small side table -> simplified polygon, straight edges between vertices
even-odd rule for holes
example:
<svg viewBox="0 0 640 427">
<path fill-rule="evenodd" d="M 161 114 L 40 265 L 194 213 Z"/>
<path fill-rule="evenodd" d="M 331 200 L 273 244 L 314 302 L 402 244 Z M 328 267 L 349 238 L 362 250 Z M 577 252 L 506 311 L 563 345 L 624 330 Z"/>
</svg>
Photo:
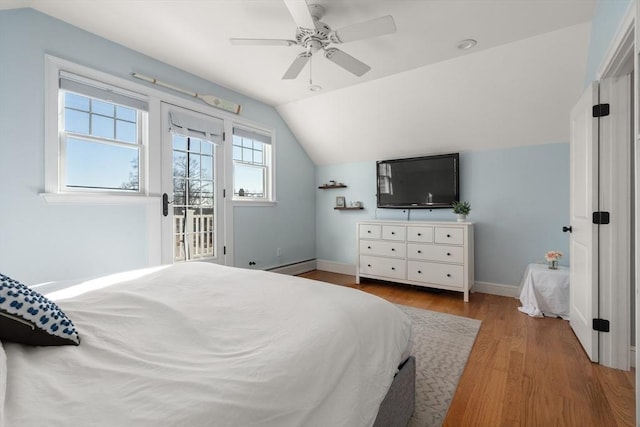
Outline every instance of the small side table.
<svg viewBox="0 0 640 427">
<path fill-rule="evenodd" d="M 566 320 L 569 320 L 570 304 L 570 276 L 568 267 L 560 267 L 556 270 L 549 269 L 547 265 L 541 264 L 529 264 L 522 279 L 519 298 L 523 306 L 517 309 L 520 311 L 534 317 L 561 317 Z"/>
</svg>

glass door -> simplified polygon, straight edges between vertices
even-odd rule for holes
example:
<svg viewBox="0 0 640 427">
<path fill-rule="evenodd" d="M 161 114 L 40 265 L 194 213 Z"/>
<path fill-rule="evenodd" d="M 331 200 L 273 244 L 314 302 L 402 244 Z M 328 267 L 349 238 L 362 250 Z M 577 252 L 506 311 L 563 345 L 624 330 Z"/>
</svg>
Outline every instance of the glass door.
<svg viewBox="0 0 640 427">
<path fill-rule="evenodd" d="M 222 120 L 163 103 L 163 115 L 165 122 L 163 140 L 163 162 L 165 166 L 163 174 L 163 190 L 164 194 L 163 207 L 163 262 L 168 263 L 195 260 L 204 260 L 224 264 L 224 214 L 222 189 L 223 169 Z"/>
</svg>

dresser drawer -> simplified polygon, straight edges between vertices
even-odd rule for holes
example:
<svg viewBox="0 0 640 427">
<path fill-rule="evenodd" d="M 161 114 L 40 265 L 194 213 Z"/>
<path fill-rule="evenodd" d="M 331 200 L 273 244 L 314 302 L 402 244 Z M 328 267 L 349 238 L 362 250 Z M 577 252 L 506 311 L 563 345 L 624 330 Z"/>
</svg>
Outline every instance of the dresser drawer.
<svg viewBox="0 0 640 427">
<path fill-rule="evenodd" d="M 459 228 L 445 227 L 435 227 L 435 237 L 434 239 L 435 243 L 453 244 L 464 245 L 464 233 L 463 229 Z"/>
<path fill-rule="evenodd" d="M 406 261 L 403 259 L 397 259 L 362 255 L 360 258 L 360 264 L 359 268 L 360 274 L 377 276 L 382 277 L 387 277 L 397 279 L 406 279 Z"/>
<path fill-rule="evenodd" d="M 429 243 L 433 242 L 433 227 L 426 227 L 408 226 L 407 229 L 407 241 L 420 242 Z"/>
<path fill-rule="evenodd" d="M 373 224 L 359 224 L 359 237 L 362 238 L 381 239 L 381 226 Z"/>
<path fill-rule="evenodd" d="M 461 246 L 456 246 L 434 245 L 414 243 L 407 243 L 407 257 L 421 260 L 438 261 L 457 263 L 463 263 L 464 259 L 464 248 Z"/>
<path fill-rule="evenodd" d="M 359 244 L 360 254 L 365 255 L 374 255 L 392 257 L 397 257 L 406 258 L 406 244 L 403 242 L 391 242 L 370 240 L 360 240 Z"/>
<path fill-rule="evenodd" d="M 382 225 L 382 238 L 385 240 L 390 240 L 405 241 L 406 237 L 406 226 L 402 226 Z"/>
<path fill-rule="evenodd" d="M 407 276 L 408 280 L 449 286 L 462 289 L 464 286 L 464 270 L 462 265 L 443 264 L 419 261 L 408 261 L 407 272 Z"/>
</svg>

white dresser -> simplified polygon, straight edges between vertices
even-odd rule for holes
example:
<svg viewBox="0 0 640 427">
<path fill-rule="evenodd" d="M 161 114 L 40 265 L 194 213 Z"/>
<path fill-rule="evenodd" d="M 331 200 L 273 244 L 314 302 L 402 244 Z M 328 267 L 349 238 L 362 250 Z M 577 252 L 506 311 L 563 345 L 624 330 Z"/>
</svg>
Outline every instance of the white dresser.
<svg viewBox="0 0 640 427">
<path fill-rule="evenodd" d="M 415 285 L 464 292 L 464 302 L 469 301 L 469 291 L 474 282 L 473 224 L 468 222 L 446 222 L 390 221 L 372 220 L 357 222 L 357 283 L 364 277 Z"/>
</svg>

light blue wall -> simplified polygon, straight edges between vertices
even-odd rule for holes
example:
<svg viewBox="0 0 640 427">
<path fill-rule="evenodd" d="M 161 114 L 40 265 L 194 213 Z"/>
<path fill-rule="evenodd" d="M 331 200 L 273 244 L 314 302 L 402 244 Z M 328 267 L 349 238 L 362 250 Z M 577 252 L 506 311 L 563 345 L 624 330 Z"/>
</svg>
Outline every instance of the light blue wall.
<svg viewBox="0 0 640 427">
<path fill-rule="evenodd" d="M 597 4 L 593 20 L 592 20 L 590 40 L 586 69 L 585 86 L 596 79 L 596 74 L 599 68 L 609 46 L 629 6 L 633 0 L 600 0 Z"/>
<path fill-rule="evenodd" d="M 315 167 L 273 107 L 261 103 L 30 9 L 0 10 L 0 195 L 0 272 L 30 283 L 87 276 L 146 266 L 148 257 L 146 208 L 142 206 L 48 206 L 38 194 L 44 190 L 44 54 L 50 54 L 129 80 L 133 71 L 157 77 L 161 80 L 202 93 L 212 93 L 243 105 L 242 116 L 277 129 L 277 179 L 278 205 L 270 208 L 235 207 L 234 229 L 236 265 L 247 266 L 250 259 L 257 262 L 256 268 L 266 268 L 315 257 L 315 198 L 313 190 Z M 283 248 L 283 257 L 276 257 L 276 247 Z M 283 232 L 290 227 L 296 234 Z M 202 60 L 215 61 L 215 56 Z"/>
<path fill-rule="evenodd" d="M 568 263 L 568 235 L 560 230 L 569 220 L 569 145 L 564 143 L 531 146 L 520 148 L 467 152 L 460 153 L 461 174 L 460 179 L 461 199 L 471 202 L 472 210 L 468 220 L 475 222 L 475 280 L 479 281 L 518 286 L 527 263 L 542 261 L 547 250 L 562 250 L 566 255 L 560 264 Z M 316 190 L 317 218 L 317 259 L 355 265 L 356 251 L 355 221 L 377 218 L 407 220 L 407 210 L 376 209 L 375 161 L 318 167 L 316 184 L 320 185 L 334 179 L 349 186 L 345 189 Z M 456 220 L 450 209 L 412 210 L 410 220 Z M 345 196 L 348 201 L 361 200 L 366 208 L 361 211 L 334 211 L 335 196 Z"/>
</svg>

